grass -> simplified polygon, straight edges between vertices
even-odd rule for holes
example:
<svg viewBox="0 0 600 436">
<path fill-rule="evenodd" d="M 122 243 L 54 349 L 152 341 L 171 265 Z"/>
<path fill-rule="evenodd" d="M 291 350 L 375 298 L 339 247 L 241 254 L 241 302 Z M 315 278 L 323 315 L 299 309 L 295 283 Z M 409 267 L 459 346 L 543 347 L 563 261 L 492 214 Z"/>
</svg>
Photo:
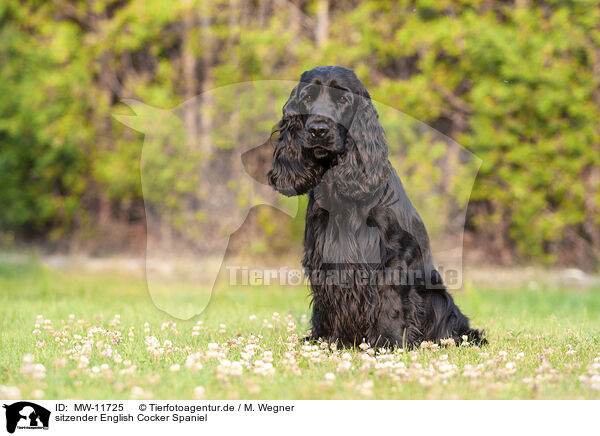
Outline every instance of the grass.
<svg viewBox="0 0 600 436">
<path fill-rule="evenodd" d="M 516 289 L 509 291 L 468 288 L 454 297 L 459 305 L 472 319 L 475 326 L 485 328 L 490 344 L 484 347 L 433 347 L 427 344 L 417 350 L 382 353 L 370 349 L 336 350 L 296 343 L 308 330 L 309 301 L 306 288 L 259 287 L 217 288 L 205 312 L 189 321 L 174 320 L 154 307 L 144 282 L 130 278 L 57 272 L 35 265 L 0 265 L 0 305 L 2 312 L 0 335 L 0 398 L 88 399 L 171 398 L 250 399 L 457 399 L 542 399 L 600 398 L 600 288 L 585 291 Z"/>
</svg>

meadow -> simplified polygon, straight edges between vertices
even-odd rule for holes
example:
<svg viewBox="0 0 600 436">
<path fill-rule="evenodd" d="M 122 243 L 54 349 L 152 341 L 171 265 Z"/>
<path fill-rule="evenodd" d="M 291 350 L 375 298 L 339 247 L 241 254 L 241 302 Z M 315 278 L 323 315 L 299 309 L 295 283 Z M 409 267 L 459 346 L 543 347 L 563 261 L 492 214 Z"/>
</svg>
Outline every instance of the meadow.
<svg viewBox="0 0 600 436">
<path fill-rule="evenodd" d="M 336 349 L 323 344 L 304 344 L 301 339 L 309 327 L 310 301 L 306 287 L 253 286 L 216 288 L 205 312 L 187 321 L 172 319 L 153 305 L 143 280 L 115 275 L 61 272 L 33 263 L 0 265 L 0 399 L 57 399 L 70 398 L 93 399 L 519 399 L 600 399 L 600 287 L 584 290 L 529 288 L 502 290 L 469 286 L 454 295 L 461 309 L 471 317 L 474 325 L 485 329 L 489 344 L 483 347 L 424 344 L 416 350 L 375 350 L 363 343 L 355 349 Z"/>
</svg>

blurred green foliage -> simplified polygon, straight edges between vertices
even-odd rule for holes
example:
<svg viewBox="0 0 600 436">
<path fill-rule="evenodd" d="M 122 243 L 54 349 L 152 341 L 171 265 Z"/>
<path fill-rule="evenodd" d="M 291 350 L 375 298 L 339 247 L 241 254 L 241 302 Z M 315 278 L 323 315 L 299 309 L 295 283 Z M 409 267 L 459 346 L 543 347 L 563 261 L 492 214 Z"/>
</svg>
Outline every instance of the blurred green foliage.
<svg viewBox="0 0 600 436">
<path fill-rule="evenodd" d="M 318 65 L 341 65 L 354 69 L 377 101 L 398 109 L 451 137 L 483 160 L 468 212 L 468 230 L 495 258 L 522 256 L 550 262 L 561 261 L 593 268 L 600 254 L 600 11 L 596 1 L 556 0 L 534 1 L 459 0 L 343 1 L 306 0 L 188 0 L 183 2 L 120 0 L 67 1 L 5 0 L 0 5 L 0 229 L 27 237 L 57 239 L 101 224 L 104 215 L 126 219 L 141 197 L 139 166 L 142 138 L 110 118 L 121 98 L 135 98 L 155 107 L 171 108 L 208 89 L 233 83 L 261 79 L 297 80 L 300 72 Z M 423 153 L 407 149 L 400 164 L 411 170 L 411 183 L 428 183 L 436 174 L 421 165 Z M 258 220 L 267 236 L 275 234 L 280 242 L 300 238 L 298 219 L 285 228 L 269 219 L 269 212 L 263 212 Z M 216 138 L 216 148 L 227 149 L 236 145 Z M 470 190 L 470 185 L 447 188 L 453 191 Z M 435 156 L 433 144 L 426 154 Z M 166 182 L 177 174 L 164 174 Z"/>
</svg>

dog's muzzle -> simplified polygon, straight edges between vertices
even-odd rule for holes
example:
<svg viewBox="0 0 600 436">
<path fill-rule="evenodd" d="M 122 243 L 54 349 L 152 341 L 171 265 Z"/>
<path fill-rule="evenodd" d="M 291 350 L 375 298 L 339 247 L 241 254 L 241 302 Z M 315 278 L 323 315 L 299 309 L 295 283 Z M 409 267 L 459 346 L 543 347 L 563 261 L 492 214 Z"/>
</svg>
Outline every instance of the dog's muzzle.
<svg viewBox="0 0 600 436">
<path fill-rule="evenodd" d="M 308 120 L 306 127 L 306 140 L 303 145 L 303 152 L 313 156 L 318 159 L 322 159 L 328 157 L 332 157 L 343 152 L 343 142 L 341 138 L 337 123 L 328 118 L 322 117 L 317 117 Z"/>
</svg>

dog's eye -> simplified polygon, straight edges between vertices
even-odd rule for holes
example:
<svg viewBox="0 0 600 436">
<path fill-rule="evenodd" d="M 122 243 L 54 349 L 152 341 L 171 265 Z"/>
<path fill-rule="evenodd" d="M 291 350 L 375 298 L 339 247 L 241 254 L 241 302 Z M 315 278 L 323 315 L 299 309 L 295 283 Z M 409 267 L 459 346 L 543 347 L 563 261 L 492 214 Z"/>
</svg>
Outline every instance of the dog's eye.
<svg viewBox="0 0 600 436">
<path fill-rule="evenodd" d="M 338 100 L 341 103 L 347 103 L 348 101 L 348 99 L 344 96 L 340 96 Z"/>
</svg>

